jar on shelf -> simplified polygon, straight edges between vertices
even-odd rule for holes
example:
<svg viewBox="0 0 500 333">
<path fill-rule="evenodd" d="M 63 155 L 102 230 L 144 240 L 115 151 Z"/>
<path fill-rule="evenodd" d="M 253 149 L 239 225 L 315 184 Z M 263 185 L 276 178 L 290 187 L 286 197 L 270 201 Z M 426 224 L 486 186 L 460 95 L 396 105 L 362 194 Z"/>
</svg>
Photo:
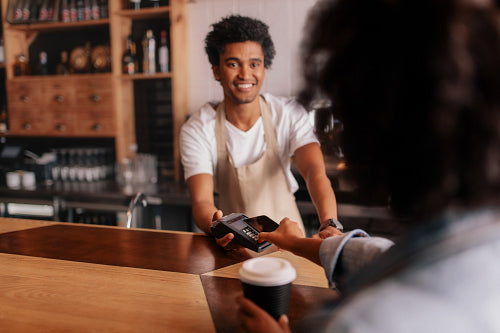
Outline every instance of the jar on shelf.
<svg viewBox="0 0 500 333">
<path fill-rule="evenodd" d="M 27 59 L 23 52 L 17 55 L 16 60 L 13 66 L 15 76 L 19 76 L 30 75 L 30 67 Z"/>
</svg>

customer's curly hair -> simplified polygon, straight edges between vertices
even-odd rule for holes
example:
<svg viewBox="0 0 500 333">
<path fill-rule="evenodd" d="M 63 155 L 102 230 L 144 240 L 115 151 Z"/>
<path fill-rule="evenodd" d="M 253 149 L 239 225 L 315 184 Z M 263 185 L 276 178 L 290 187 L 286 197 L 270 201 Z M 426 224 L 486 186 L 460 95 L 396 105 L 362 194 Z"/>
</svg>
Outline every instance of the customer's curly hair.
<svg viewBox="0 0 500 333">
<path fill-rule="evenodd" d="M 438 212 L 449 206 L 471 207 L 500 198 L 500 40 L 499 11 L 495 1 L 445 0 L 322 0 L 309 17 L 309 30 L 304 41 L 304 59 L 305 86 L 301 99 L 306 100 L 327 96 L 332 104 L 332 113 L 344 122 L 343 147 L 347 162 L 354 165 L 378 166 L 382 172 L 370 175 L 363 180 L 367 189 L 376 187 L 375 183 L 387 185 L 392 196 L 392 206 L 396 211 L 413 216 Z"/>
<path fill-rule="evenodd" d="M 224 18 L 219 22 L 212 24 L 213 30 L 208 33 L 205 39 L 205 50 L 208 56 L 209 61 L 212 66 L 219 66 L 219 55 L 224 53 L 226 44 L 250 41 L 258 42 L 262 48 L 264 56 L 264 65 L 266 69 L 270 68 L 276 52 L 266 24 L 259 20 L 238 15 L 232 15 Z"/>
</svg>

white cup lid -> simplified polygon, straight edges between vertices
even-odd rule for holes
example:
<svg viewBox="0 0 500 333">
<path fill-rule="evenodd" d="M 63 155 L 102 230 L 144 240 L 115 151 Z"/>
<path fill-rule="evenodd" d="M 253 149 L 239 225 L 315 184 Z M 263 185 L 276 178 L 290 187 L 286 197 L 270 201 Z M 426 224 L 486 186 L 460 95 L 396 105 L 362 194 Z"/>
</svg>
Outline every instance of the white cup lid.
<svg viewBox="0 0 500 333">
<path fill-rule="evenodd" d="M 260 286 L 274 286 L 287 284 L 293 282 L 296 277 L 296 272 L 294 268 L 287 260 L 279 258 L 269 257 L 260 257 L 251 259 L 245 261 L 239 271 L 239 277 L 242 282 L 249 284 Z"/>
</svg>

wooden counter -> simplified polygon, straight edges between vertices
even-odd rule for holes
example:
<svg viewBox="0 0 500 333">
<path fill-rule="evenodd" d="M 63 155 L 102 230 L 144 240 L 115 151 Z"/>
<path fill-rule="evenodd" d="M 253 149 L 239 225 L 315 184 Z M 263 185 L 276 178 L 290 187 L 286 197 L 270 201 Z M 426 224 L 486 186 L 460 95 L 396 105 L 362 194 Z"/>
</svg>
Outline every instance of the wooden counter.
<svg viewBox="0 0 500 333">
<path fill-rule="evenodd" d="M 237 328 L 235 297 L 243 293 L 238 278 L 238 270 L 244 260 L 257 255 L 253 252 L 226 252 L 217 246 L 212 238 L 201 234 L 85 225 L 6 218 L 0 218 L 0 319 L 0 332 L 7 332 L 191 332 L 235 332 Z M 292 328 L 311 310 L 328 300 L 335 300 L 338 296 L 333 290 L 327 289 L 327 282 L 321 267 L 288 252 L 277 251 L 274 247 L 260 255 L 284 257 L 297 269 L 297 280 L 293 283 L 289 316 Z"/>
</svg>

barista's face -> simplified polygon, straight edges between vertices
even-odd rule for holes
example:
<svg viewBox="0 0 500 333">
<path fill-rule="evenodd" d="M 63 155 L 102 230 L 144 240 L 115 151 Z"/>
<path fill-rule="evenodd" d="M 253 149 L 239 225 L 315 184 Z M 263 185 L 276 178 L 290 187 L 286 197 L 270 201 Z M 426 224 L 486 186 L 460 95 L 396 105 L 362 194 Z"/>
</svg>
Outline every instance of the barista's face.
<svg viewBox="0 0 500 333">
<path fill-rule="evenodd" d="M 225 52 L 219 56 L 219 66 L 212 67 L 215 79 L 221 82 L 224 92 L 224 98 L 226 102 L 238 104 L 244 104 L 253 102 L 259 94 L 265 76 L 264 57 L 263 51 L 259 43 L 252 41 L 228 44 L 225 48 Z"/>
</svg>

